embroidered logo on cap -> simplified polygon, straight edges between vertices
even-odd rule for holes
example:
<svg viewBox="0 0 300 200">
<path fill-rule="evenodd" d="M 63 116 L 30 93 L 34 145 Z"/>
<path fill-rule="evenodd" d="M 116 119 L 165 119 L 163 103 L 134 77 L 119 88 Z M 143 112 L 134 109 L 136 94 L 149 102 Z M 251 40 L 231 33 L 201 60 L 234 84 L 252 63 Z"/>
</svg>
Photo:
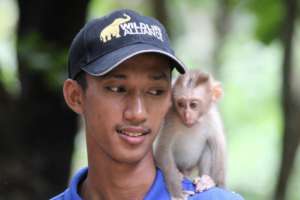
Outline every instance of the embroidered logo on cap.
<svg viewBox="0 0 300 200">
<path fill-rule="evenodd" d="M 100 34 L 100 40 L 104 42 L 104 43 L 112 39 L 112 37 L 117 37 L 115 38 L 121 37 L 120 34 L 120 27 L 119 29 L 120 24 L 125 23 L 131 20 L 131 17 L 124 13 L 123 16 L 126 18 L 118 18 L 116 19 L 110 24 L 103 29 Z"/>
<path fill-rule="evenodd" d="M 152 24 L 153 25 L 142 23 L 144 22 L 135 23 L 137 22 L 129 22 L 131 19 L 131 17 L 125 13 L 123 14 L 124 18 L 117 18 L 110 24 L 103 29 L 100 34 L 100 40 L 104 43 L 113 39 L 113 37 L 116 38 L 120 38 L 118 37 L 129 35 L 147 35 L 152 36 L 162 41 L 163 41 L 162 32 L 160 27 L 156 25 Z M 122 29 L 123 33 L 123 35 L 121 35 L 120 31 L 120 27 Z"/>
</svg>

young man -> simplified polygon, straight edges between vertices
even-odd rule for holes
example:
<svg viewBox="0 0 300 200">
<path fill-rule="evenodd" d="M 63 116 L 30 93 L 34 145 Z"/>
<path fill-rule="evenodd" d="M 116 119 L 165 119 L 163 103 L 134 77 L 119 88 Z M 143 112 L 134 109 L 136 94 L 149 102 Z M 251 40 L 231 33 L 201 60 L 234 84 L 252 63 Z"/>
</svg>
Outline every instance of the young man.
<svg viewBox="0 0 300 200">
<path fill-rule="evenodd" d="M 166 200 L 171 198 L 166 187 L 162 173 L 155 165 L 152 150 L 152 144 L 162 125 L 163 120 L 171 104 L 171 71 L 174 67 L 180 74 L 185 72 L 184 66 L 175 56 L 169 44 L 168 36 L 163 26 L 155 19 L 143 16 L 131 10 L 117 10 L 109 15 L 92 21 L 85 25 L 72 42 L 69 58 L 69 78 L 65 81 L 63 89 L 65 101 L 72 110 L 83 116 L 85 123 L 86 136 L 88 155 L 88 167 L 78 172 L 73 179 L 69 188 L 61 194 L 53 198 L 53 200 L 134 200 Z M 239 195 L 217 188 L 212 188 L 207 191 L 191 196 L 190 199 L 241 199 Z M 184 190 L 194 191 L 194 185 L 186 179 L 183 183 Z"/>
</svg>

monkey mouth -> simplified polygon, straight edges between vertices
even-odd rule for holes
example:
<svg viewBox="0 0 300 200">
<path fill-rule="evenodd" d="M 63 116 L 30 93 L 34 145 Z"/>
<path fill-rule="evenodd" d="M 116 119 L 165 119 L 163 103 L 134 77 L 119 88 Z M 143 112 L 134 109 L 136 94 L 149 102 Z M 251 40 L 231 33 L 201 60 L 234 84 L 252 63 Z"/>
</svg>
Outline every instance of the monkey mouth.
<svg viewBox="0 0 300 200">
<path fill-rule="evenodd" d="M 195 123 L 195 122 L 190 120 L 184 119 L 182 119 L 183 123 L 186 127 L 191 128 Z"/>
<path fill-rule="evenodd" d="M 191 123 L 185 123 L 185 126 L 188 128 L 190 128 L 195 124 Z"/>
</svg>

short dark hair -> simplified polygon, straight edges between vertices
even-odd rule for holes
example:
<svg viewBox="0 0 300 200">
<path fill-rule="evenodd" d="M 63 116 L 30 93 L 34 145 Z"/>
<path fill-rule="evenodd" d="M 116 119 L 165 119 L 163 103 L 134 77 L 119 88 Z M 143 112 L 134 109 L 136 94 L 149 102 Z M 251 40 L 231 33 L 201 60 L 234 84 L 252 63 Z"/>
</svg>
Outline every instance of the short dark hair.
<svg viewBox="0 0 300 200">
<path fill-rule="evenodd" d="M 79 84 L 83 90 L 84 92 L 87 88 L 87 86 L 86 73 L 84 71 L 80 71 L 82 72 L 78 73 L 74 79 Z"/>
</svg>

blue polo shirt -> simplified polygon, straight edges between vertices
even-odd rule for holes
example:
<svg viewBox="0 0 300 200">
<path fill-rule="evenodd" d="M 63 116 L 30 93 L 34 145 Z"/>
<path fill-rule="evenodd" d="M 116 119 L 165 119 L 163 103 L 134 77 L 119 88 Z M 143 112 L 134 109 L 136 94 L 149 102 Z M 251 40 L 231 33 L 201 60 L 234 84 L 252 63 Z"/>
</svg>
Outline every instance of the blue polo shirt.
<svg viewBox="0 0 300 200">
<path fill-rule="evenodd" d="M 232 192 L 216 187 L 214 187 L 204 192 L 198 193 L 194 195 L 189 197 L 189 200 L 244 200 L 241 196 L 236 193 Z M 155 180 L 146 196 L 143 200 L 171 200 L 170 195 L 167 189 L 162 172 L 158 168 L 155 179 Z M 72 180 L 69 188 L 67 188 L 64 192 L 53 198 L 50 200 L 81 200 L 83 199 L 79 196 L 78 185 L 86 178 L 88 170 L 87 168 L 83 168 L 74 176 Z M 195 187 L 191 181 L 187 179 L 183 179 L 182 185 L 185 190 L 194 191 Z"/>
</svg>

